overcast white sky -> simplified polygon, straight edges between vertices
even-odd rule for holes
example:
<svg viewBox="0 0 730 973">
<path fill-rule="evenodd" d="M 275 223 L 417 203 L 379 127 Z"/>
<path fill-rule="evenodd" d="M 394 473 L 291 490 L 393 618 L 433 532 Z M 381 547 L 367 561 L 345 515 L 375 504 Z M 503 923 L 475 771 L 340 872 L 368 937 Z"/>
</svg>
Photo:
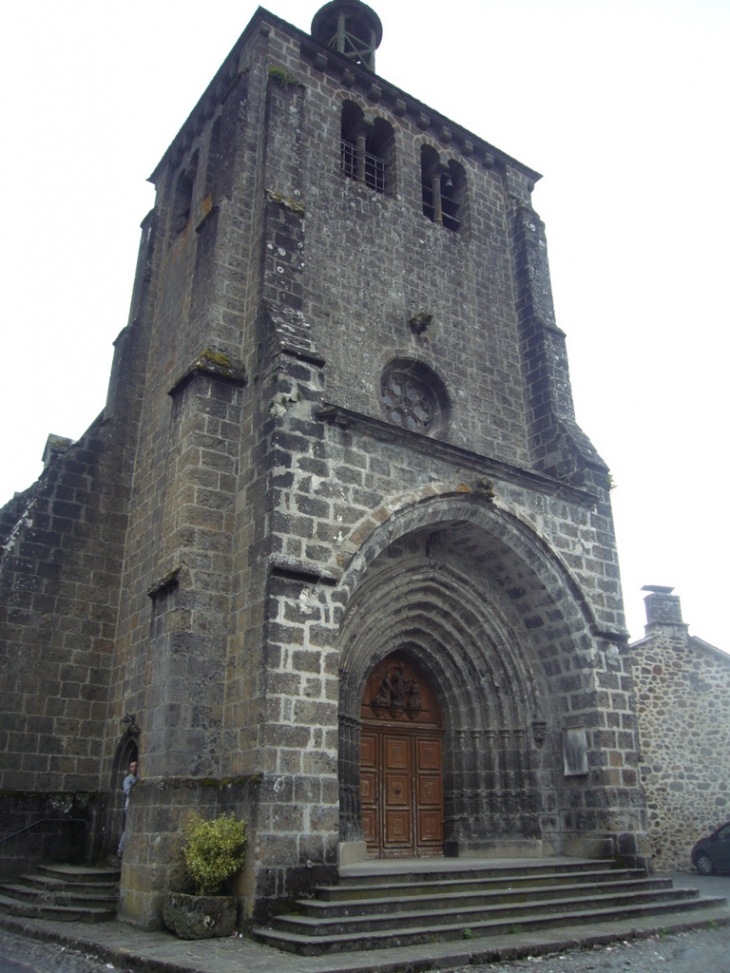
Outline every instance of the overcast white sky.
<svg viewBox="0 0 730 973">
<path fill-rule="evenodd" d="M 642 584 L 676 585 L 691 633 L 730 651 L 725 605 L 729 532 L 726 498 L 729 224 L 726 170 L 730 156 L 730 2 L 724 0 L 453 0 L 449 3 L 373 0 L 385 28 L 376 72 L 545 175 L 534 192 L 534 204 L 546 222 L 558 323 L 566 331 L 578 420 L 611 467 L 624 592 L 632 637 L 643 635 Z M 131 0 L 115 6 L 92 0 L 16 2 L 0 13 L 4 41 L 0 68 L 4 146 L 0 164 L 3 192 L 3 319 L 0 334 L 0 504 L 35 480 L 48 433 L 78 438 L 104 405 L 113 340 L 126 322 L 141 220 L 154 203 L 146 178 L 256 8 L 245 0 Z M 320 0 L 269 0 L 271 12 L 307 31 Z"/>
</svg>

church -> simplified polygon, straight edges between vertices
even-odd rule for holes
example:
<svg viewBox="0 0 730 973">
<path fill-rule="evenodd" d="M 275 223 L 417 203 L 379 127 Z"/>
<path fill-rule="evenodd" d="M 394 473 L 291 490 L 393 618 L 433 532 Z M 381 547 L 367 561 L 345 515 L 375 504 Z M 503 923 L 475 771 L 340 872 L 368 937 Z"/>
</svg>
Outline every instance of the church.
<svg viewBox="0 0 730 973">
<path fill-rule="evenodd" d="M 378 14 L 359 0 L 333 0 L 315 14 L 310 35 L 259 8 L 153 172 L 156 205 L 144 220 L 129 322 L 118 337 L 105 408 L 78 442 L 49 437 L 42 477 L 2 510 L 0 580 L 3 741 L 0 805 L 4 832 L 45 817 L 55 820 L 0 850 L 3 869 L 21 868 L 47 848 L 80 847 L 89 859 L 115 850 L 122 824 L 120 784 L 129 760 L 139 758 L 140 778 L 129 805 L 119 915 L 145 928 L 159 926 L 162 897 L 182 881 L 181 837 L 189 814 L 233 811 L 249 823 L 248 858 L 235 887 L 245 920 L 262 920 L 313 883 L 334 880 L 340 866 L 370 859 L 609 857 L 640 868 L 650 859 L 645 802 L 639 779 L 636 716 L 606 466 L 574 419 L 564 335 L 554 317 L 544 226 L 531 202 L 538 173 L 377 75 L 374 58 L 383 32 Z"/>
</svg>

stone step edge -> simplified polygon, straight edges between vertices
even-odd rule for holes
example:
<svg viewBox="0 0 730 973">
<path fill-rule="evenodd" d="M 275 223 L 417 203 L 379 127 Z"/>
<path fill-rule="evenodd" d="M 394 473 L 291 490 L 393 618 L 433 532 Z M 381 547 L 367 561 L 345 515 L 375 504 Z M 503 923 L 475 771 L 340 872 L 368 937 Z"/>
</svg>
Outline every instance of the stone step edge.
<svg viewBox="0 0 730 973">
<path fill-rule="evenodd" d="M 118 895 L 109 895 L 103 896 L 75 890 L 74 888 L 56 889 L 51 890 L 35 888 L 30 886 L 13 883 L 0 883 L 0 893 L 13 893 L 25 896 L 33 896 L 35 904 L 61 904 L 52 902 L 52 897 L 58 897 L 67 898 L 80 903 L 88 902 L 93 903 L 101 902 L 113 905 L 118 901 Z"/>
<path fill-rule="evenodd" d="M 466 928 L 471 929 L 472 937 L 487 940 L 494 935 L 507 934 L 512 927 L 521 927 L 515 932 L 536 934 L 542 931 L 537 927 L 556 928 L 563 926 L 572 930 L 576 927 L 591 922 L 601 925 L 625 924 L 660 917 L 684 915 L 691 929 L 714 922 L 730 926 L 730 910 L 725 899 L 710 898 L 694 900 L 693 909 L 671 908 L 678 903 L 661 905 L 649 911 L 644 906 L 625 908 L 619 918 L 614 911 L 592 910 L 564 915 L 554 913 L 532 919 L 524 918 L 518 923 L 511 923 L 507 920 L 481 923 L 470 928 L 461 923 L 448 927 L 439 927 L 439 932 L 451 931 L 458 936 Z M 317 937 L 279 931 L 263 927 L 253 927 L 254 937 L 276 948 L 287 950 L 286 943 L 303 947 L 306 951 L 299 955 L 320 955 L 327 952 L 327 946 L 346 947 L 338 951 L 351 952 L 360 949 L 380 949 L 386 951 L 393 946 L 416 944 L 404 943 L 368 945 L 376 939 L 409 940 L 415 936 L 420 938 L 434 936 L 433 926 L 419 930 L 394 931 L 387 934 L 367 933 L 340 934 L 328 937 Z M 696 918 L 697 913 L 711 911 L 713 915 Z M 656 927 L 658 932 L 665 929 L 664 925 Z M 534 954 L 535 948 L 531 945 L 529 952 Z M 622 938 L 622 933 L 613 938 Z M 367 971 L 373 967 L 363 967 Z M 474 954 L 481 957 L 481 952 Z"/>
<path fill-rule="evenodd" d="M 121 874 L 121 867 L 117 864 L 78 864 L 65 862 L 51 861 L 42 861 L 37 864 L 37 868 L 41 869 L 54 871 L 69 875 L 110 873 Z"/>
<path fill-rule="evenodd" d="M 92 894 L 103 892 L 116 895 L 119 891 L 119 882 L 96 883 L 76 882 L 66 882 L 59 879 L 29 873 L 18 875 L 14 881 L 26 883 L 30 886 L 34 886 L 39 891 L 63 891 L 67 889 Z"/>
<path fill-rule="evenodd" d="M 118 868 L 95 866 L 77 866 L 46 864 L 38 864 L 37 872 L 48 874 L 53 877 L 72 883 L 97 878 L 114 882 L 119 880 L 122 871 Z"/>
<path fill-rule="evenodd" d="M 569 893 L 591 892 L 593 898 L 598 894 L 616 894 L 622 891 L 639 891 L 656 892 L 673 889 L 671 879 L 650 878 L 646 879 L 626 879 L 601 885 L 600 890 L 578 884 L 570 886 L 562 886 L 557 890 L 552 886 L 534 886 L 516 889 L 486 890 L 470 889 L 458 891 L 399 896 L 398 905 L 411 903 L 415 905 L 424 905 L 433 899 L 447 904 L 461 899 L 481 897 L 487 907 L 490 900 L 515 898 L 519 896 L 540 896 L 536 901 L 540 902 L 552 892 Z M 384 907 L 390 903 L 382 897 L 370 899 L 341 899 L 335 900 L 313 899 L 299 899 L 294 904 L 301 909 L 322 910 L 355 909 Z M 509 902 L 494 902 L 495 906 L 509 905 Z M 516 900 L 515 904 L 525 904 Z M 402 910 L 395 910 L 399 915 Z"/>
<path fill-rule="evenodd" d="M 434 859 L 434 865 L 428 859 L 428 866 L 413 872 L 406 872 L 394 865 L 389 868 L 385 866 L 374 872 L 364 874 L 360 872 L 360 865 L 340 866 L 340 886 L 352 882 L 373 885 L 392 878 L 400 879 L 404 883 L 417 881 L 431 877 L 470 877 L 484 875 L 491 875 L 497 878 L 505 877 L 511 874 L 520 875 L 532 874 L 541 875 L 550 874 L 559 875 L 568 870 L 582 871 L 589 867 L 599 871 L 614 871 L 617 863 L 612 859 L 571 859 L 567 862 L 559 858 L 537 859 L 512 859 L 503 863 L 490 863 L 488 859 L 476 865 L 464 865 L 448 870 L 438 863 L 441 859 Z M 395 863 L 404 859 L 393 859 Z M 464 859 L 465 863 L 475 859 Z M 449 859 L 449 861 L 459 861 L 459 859 Z"/>
<path fill-rule="evenodd" d="M 460 909 L 436 909 L 428 911 L 396 912 L 379 913 L 363 916 L 348 916 L 329 918 L 298 915 L 280 915 L 273 922 L 304 925 L 312 929 L 312 935 L 320 936 L 315 930 L 329 924 L 349 923 L 354 926 L 387 921 L 431 921 L 439 924 L 428 927 L 433 930 L 447 927 L 447 923 L 437 922 L 457 913 L 465 917 L 458 925 L 469 925 L 468 914 L 489 911 L 495 913 L 494 919 L 481 920 L 502 922 L 504 917 L 519 920 L 514 914 L 516 903 L 489 907 L 477 906 Z M 589 901 L 600 908 L 602 904 L 607 907 L 606 899 L 614 903 L 614 908 L 640 907 L 646 905 L 662 905 L 665 901 L 669 903 L 687 903 L 700 900 L 697 889 L 671 889 L 659 890 L 608 896 L 592 896 Z M 553 913 L 544 911 L 546 906 L 559 910 L 561 914 L 580 915 L 582 906 L 586 906 L 586 897 L 576 897 L 537 903 L 525 902 L 519 904 L 521 910 L 528 910 L 536 919 Z M 628 901 L 639 898 L 639 902 Z"/>
<path fill-rule="evenodd" d="M 414 886 L 433 886 L 438 889 L 457 884 L 490 885 L 500 886 L 516 881 L 524 882 L 541 881 L 547 886 L 561 885 L 568 880 L 585 879 L 585 885 L 593 878 L 601 880 L 609 880 L 615 877 L 640 878 L 654 878 L 645 869 L 604 869 L 592 871 L 581 870 L 549 874 L 530 874 L 487 876 L 472 877 L 474 872 L 462 878 L 452 876 L 459 873 L 425 873 L 422 881 L 411 879 L 404 881 L 388 883 L 384 882 L 356 884 L 349 882 L 343 884 L 314 885 L 313 890 L 314 894 L 334 892 L 344 894 L 390 890 L 395 894 L 401 891 L 406 891 Z"/>
<path fill-rule="evenodd" d="M 101 921 L 107 918 L 114 918 L 116 914 L 116 909 L 96 908 L 88 906 L 72 907 L 25 902 L 0 894 L 0 909 L 5 910 L 14 915 L 18 915 L 27 918 L 55 918 L 61 921 L 67 920 L 76 921 L 76 917 L 83 916 L 89 916 L 88 922 Z M 42 913 L 46 913 L 45 917 Z"/>
</svg>

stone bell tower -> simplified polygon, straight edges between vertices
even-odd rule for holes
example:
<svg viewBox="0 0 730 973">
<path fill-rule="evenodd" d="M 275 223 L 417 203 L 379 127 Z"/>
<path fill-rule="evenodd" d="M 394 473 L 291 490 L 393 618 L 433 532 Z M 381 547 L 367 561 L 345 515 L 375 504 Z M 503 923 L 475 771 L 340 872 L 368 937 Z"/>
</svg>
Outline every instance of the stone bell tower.
<svg viewBox="0 0 730 973">
<path fill-rule="evenodd" d="M 108 789 L 124 743 L 121 720 L 135 714 L 142 777 L 130 806 L 122 881 L 122 914 L 145 927 L 158 923 L 162 895 L 182 882 L 181 831 L 190 812 L 234 811 L 249 820 L 249 857 L 236 887 L 245 917 L 263 918 L 276 902 L 336 873 L 338 863 L 372 857 L 609 854 L 640 864 L 647 854 L 643 797 L 636 776 L 635 719 L 606 467 L 574 420 L 564 336 L 554 318 L 543 224 L 531 204 L 538 173 L 375 74 L 373 58 L 383 32 L 377 14 L 356 0 L 334 0 L 315 15 L 311 36 L 259 8 L 155 169 L 156 204 L 145 220 L 129 325 L 118 339 L 108 401 L 96 433 L 102 481 L 116 485 L 119 513 L 113 536 L 100 518 L 98 544 L 114 543 L 109 653 L 90 678 L 104 687 L 104 707 L 98 711 L 95 780 Z M 54 459 L 57 482 L 69 475 L 77 443 Z M 80 572 L 86 538 L 74 534 Z"/>
</svg>

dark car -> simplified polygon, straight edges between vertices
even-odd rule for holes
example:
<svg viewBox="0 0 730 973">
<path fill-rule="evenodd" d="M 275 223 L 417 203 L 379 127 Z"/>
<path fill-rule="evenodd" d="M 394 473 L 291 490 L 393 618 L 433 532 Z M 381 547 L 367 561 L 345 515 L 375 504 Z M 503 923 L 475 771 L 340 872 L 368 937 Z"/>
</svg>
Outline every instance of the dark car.
<svg viewBox="0 0 730 973">
<path fill-rule="evenodd" d="M 692 850 L 691 857 L 693 864 L 701 874 L 708 875 L 722 871 L 730 871 L 730 821 L 718 828 L 711 834 L 697 842 Z"/>
</svg>

